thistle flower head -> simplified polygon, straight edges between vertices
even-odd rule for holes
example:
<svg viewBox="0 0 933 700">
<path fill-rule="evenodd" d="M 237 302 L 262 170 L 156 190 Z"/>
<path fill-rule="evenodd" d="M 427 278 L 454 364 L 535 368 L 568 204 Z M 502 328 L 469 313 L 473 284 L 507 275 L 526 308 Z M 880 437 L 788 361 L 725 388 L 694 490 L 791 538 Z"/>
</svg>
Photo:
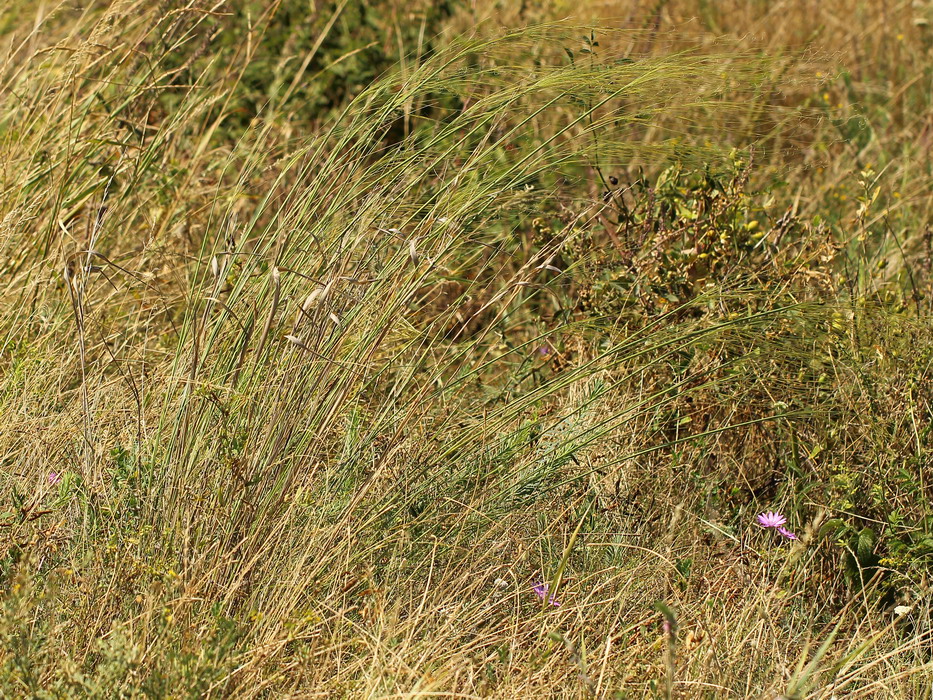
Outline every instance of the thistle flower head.
<svg viewBox="0 0 933 700">
<path fill-rule="evenodd" d="M 757 516 L 757 521 L 760 526 L 766 528 L 779 528 L 787 522 L 786 518 L 779 512 L 772 512 L 763 512 Z"/>
</svg>

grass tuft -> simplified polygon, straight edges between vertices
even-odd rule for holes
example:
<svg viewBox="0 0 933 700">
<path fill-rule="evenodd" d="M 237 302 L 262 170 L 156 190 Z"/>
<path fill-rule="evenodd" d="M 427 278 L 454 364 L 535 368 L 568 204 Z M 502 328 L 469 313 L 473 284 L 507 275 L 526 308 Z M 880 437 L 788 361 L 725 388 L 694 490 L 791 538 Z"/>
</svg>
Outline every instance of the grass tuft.
<svg viewBox="0 0 933 700">
<path fill-rule="evenodd" d="M 637 2 L 628 17 L 606 16 L 601 4 L 546 2 L 520 10 L 488 3 L 231 1 L 7 4 L 0 22 L 0 460 L 0 697 L 94 697 L 920 697 L 930 692 L 931 385 L 928 23 L 920 4 L 806 3 Z M 763 510 L 786 516 L 785 534 L 756 522 Z"/>
</svg>

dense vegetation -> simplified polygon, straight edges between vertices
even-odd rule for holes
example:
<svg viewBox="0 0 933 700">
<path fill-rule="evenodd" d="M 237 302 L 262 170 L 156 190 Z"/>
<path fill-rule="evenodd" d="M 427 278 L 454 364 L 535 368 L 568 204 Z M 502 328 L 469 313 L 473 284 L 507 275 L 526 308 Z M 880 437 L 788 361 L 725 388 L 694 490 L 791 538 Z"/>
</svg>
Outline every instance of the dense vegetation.
<svg viewBox="0 0 933 700">
<path fill-rule="evenodd" d="M 933 382 L 933 190 L 933 5 L 927 2 L 684 0 L 625 3 L 626 16 L 610 16 L 596 0 L 539 3 L 252 0 L 133 1 L 5 2 L 0 26 L 0 697 L 135 697 L 928 697 L 933 669 L 930 574 L 933 561 Z"/>
</svg>

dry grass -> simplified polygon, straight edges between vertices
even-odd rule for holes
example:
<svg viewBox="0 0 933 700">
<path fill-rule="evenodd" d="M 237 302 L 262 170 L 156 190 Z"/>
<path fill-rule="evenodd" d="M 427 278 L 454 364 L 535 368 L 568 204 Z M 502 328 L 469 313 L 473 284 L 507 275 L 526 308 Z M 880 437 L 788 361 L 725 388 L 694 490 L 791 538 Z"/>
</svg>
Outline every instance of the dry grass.
<svg viewBox="0 0 933 700">
<path fill-rule="evenodd" d="M 930 691 L 931 430 L 929 217 L 930 44 L 920 4 L 654 2 L 619 18 L 611 5 L 546 3 L 521 12 L 473 3 L 443 12 L 428 4 L 233 2 L 10 3 L 0 18 L 0 333 L 0 602 L 0 694 L 4 697 L 925 697 Z M 784 511 L 801 540 L 785 543 L 753 524 L 758 511 Z M 544 581 L 560 606 L 535 597 Z"/>
</svg>

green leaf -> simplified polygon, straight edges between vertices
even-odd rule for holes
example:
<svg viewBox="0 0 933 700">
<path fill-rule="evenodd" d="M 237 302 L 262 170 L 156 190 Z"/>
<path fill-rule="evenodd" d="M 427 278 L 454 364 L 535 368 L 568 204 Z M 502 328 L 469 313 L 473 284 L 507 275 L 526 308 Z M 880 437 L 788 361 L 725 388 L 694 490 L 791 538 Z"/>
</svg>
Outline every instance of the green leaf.
<svg viewBox="0 0 933 700">
<path fill-rule="evenodd" d="M 834 518 L 825 522 L 820 528 L 817 535 L 819 539 L 829 536 L 834 536 L 847 527 L 845 522 L 838 518 Z"/>
<path fill-rule="evenodd" d="M 859 533 L 856 548 L 856 552 L 859 562 L 863 565 L 873 559 L 876 540 L 876 536 L 871 528 L 866 527 Z"/>
</svg>

